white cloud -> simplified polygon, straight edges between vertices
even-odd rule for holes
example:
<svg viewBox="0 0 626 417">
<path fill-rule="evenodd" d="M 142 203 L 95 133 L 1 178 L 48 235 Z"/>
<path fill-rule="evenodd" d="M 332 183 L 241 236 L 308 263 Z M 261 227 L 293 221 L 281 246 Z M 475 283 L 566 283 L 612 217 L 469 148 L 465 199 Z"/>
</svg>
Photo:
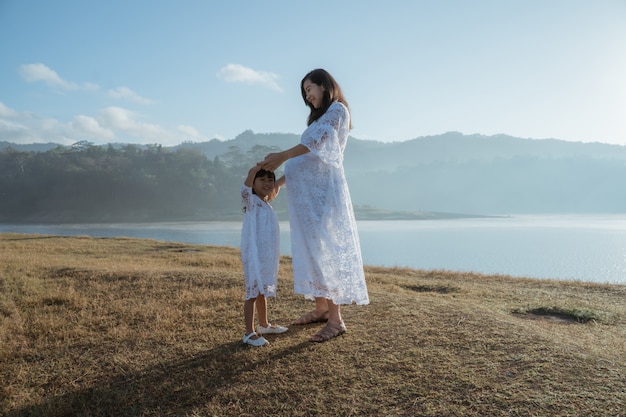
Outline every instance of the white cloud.
<svg viewBox="0 0 626 417">
<path fill-rule="evenodd" d="M 74 120 L 68 124 L 75 137 L 86 137 L 90 141 L 97 138 L 107 141 L 111 141 L 115 139 L 116 135 L 112 130 L 101 126 L 95 118 L 89 116 L 79 115 L 74 117 Z"/>
<path fill-rule="evenodd" d="M 87 90 L 94 91 L 99 90 L 100 86 L 94 83 L 86 82 L 85 82 L 83 88 Z"/>
<path fill-rule="evenodd" d="M 170 143 L 176 139 L 176 135 L 170 133 L 158 125 L 140 122 L 135 119 L 139 116 L 135 113 L 126 109 L 118 107 L 108 107 L 99 112 L 98 122 L 102 128 L 121 133 L 139 139 L 139 143 L 161 143 L 163 144 Z"/>
<path fill-rule="evenodd" d="M 204 139 L 204 138 L 194 127 L 186 125 L 178 125 L 177 130 L 185 135 L 189 138 L 196 139 Z"/>
<path fill-rule="evenodd" d="M 8 107 L 1 102 L 0 103 L 0 117 L 7 118 L 14 118 L 18 116 L 18 113 L 12 109 Z"/>
<path fill-rule="evenodd" d="M 139 95 L 129 88 L 121 86 L 115 89 L 109 90 L 108 95 L 114 98 L 127 100 L 141 104 L 153 104 L 154 102 Z"/>
<path fill-rule="evenodd" d="M 43 82 L 52 87 L 60 88 L 66 90 L 77 90 L 81 89 L 88 90 L 96 90 L 100 87 L 93 83 L 85 83 L 82 87 L 76 83 L 67 81 L 63 79 L 52 69 L 41 63 L 37 63 L 33 64 L 24 64 L 19 67 L 19 73 L 24 80 L 31 83 L 38 82 Z"/>
<path fill-rule="evenodd" d="M 0 119 L 0 140 L 15 142 L 14 141 L 15 138 L 23 137 L 25 132 L 28 130 L 27 127 L 21 124 L 12 122 L 5 120 Z"/>
<path fill-rule="evenodd" d="M 237 83 L 258 84 L 280 92 L 283 91 L 276 81 L 279 77 L 277 74 L 269 72 L 257 71 L 239 64 L 228 64 L 220 69 L 217 74 L 217 76 L 227 82 Z"/>
<path fill-rule="evenodd" d="M 28 113 L 17 113 L 14 121 L 4 120 L 0 118 L 0 140 L 18 144 L 56 142 L 54 143 L 69 144 L 75 142 L 68 133 L 66 127 L 54 119 L 38 117 Z"/>
<path fill-rule="evenodd" d="M 22 65 L 19 69 L 20 74 L 25 81 L 30 82 L 36 82 L 41 81 L 51 86 L 58 87 L 71 90 L 79 88 L 77 84 L 65 81 L 54 71 L 45 65 L 40 63 L 28 64 Z"/>
<path fill-rule="evenodd" d="M 53 142 L 68 145 L 81 140 L 86 140 L 98 143 L 104 143 L 119 140 L 135 143 L 161 143 L 172 137 L 158 126 L 136 122 L 134 114 L 124 109 L 118 108 L 108 108 L 101 111 L 97 118 L 85 115 L 77 115 L 69 123 L 62 123 L 55 119 L 31 114 L 14 112 L 14 118 L 9 120 L 0 116 L 0 140 L 16 143 L 38 143 Z"/>
<path fill-rule="evenodd" d="M 85 140 L 99 144 L 105 143 L 118 142 L 144 144 L 153 144 L 174 145 L 189 139 L 191 134 L 194 139 L 204 139 L 196 129 L 190 126 L 180 126 L 175 130 L 169 130 L 158 125 L 140 121 L 141 116 L 129 110 L 118 107 L 110 107 L 100 110 L 96 116 L 82 115 L 76 115 L 70 122 L 61 122 L 56 119 L 42 116 L 28 112 L 19 112 L 12 109 L 0 102 L 0 140 L 18 144 L 55 142 L 64 145 L 70 145 L 81 140 Z"/>
</svg>

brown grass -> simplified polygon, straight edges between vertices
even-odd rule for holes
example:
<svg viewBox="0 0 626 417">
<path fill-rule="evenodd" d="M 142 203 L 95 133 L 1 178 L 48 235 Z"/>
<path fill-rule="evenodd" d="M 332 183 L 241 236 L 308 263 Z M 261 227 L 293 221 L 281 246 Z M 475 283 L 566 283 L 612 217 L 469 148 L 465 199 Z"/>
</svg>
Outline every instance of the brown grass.
<svg viewBox="0 0 626 417">
<path fill-rule="evenodd" d="M 0 238 L 0 416 L 364 416 L 626 416 L 626 286 L 535 280 L 473 274 L 391 268 L 366 267 L 371 305 L 343 307 L 348 333 L 325 344 L 311 344 L 307 339 L 320 325 L 293 326 L 284 335 L 270 335 L 271 346 L 254 348 L 243 345 L 243 281 L 238 249 L 121 238 L 97 238 L 2 234 Z M 282 258 L 278 298 L 269 300 L 270 320 L 285 325 L 313 306 L 292 292 L 290 258 Z"/>
</svg>

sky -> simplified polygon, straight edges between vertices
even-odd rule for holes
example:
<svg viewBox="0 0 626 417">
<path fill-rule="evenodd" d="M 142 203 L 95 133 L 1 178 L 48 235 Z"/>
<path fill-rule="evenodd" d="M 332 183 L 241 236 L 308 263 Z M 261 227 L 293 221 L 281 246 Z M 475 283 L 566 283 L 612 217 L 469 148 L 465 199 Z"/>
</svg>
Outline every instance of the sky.
<svg viewBox="0 0 626 417">
<path fill-rule="evenodd" d="M 466 134 L 496 135 L 626 145 L 626 0 L 386 0 L 319 0 L 312 2 L 289 0 L 182 0 L 178 1 L 152 0 L 0 0 L 0 140 L 22 144 L 52 142 L 68 145 L 84 139 L 95 144 L 122 143 L 175 145 L 184 142 L 232 139 L 248 129 L 256 133 L 302 133 L 308 112 L 300 93 L 300 79 L 312 69 L 325 68 L 336 78 L 349 102 L 354 127 L 350 135 L 359 139 L 395 142 L 454 131 Z"/>
</svg>

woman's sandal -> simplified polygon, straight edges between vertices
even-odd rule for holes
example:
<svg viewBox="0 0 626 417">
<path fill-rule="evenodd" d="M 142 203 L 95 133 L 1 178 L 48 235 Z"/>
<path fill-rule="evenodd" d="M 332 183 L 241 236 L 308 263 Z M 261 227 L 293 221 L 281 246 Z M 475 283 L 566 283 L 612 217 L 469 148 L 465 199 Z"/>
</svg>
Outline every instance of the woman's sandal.
<svg viewBox="0 0 626 417">
<path fill-rule="evenodd" d="M 320 342 L 324 342 L 341 335 L 346 332 L 346 325 L 342 322 L 339 324 L 327 323 L 321 330 L 311 337 L 310 341 L 319 343 Z"/>
<path fill-rule="evenodd" d="M 328 311 L 321 313 L 315 310 L 303 315 L 291 324 L 298 325 L 304 325 L 313 323 L 324 322 L 328 322 Z"/>
</svg>

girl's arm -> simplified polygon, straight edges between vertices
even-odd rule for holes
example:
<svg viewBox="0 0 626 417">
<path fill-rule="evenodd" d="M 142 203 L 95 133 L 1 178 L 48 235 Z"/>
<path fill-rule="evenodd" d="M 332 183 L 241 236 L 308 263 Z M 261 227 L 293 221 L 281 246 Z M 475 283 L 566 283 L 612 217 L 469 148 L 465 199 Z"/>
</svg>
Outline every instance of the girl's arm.
<svg viewBox="0 0 626 417">
<path fill-rule="evenodd" d="M 265 159 L 257 164 L 261 168 L 271 171 L 274 171 L 287 160 L 310 152 L 309 148 L 302 144 L 299 144 L 289 149 L 281 152 L 275 153 L 271 153 L 266 156 Z"/>
<path fill-rule="evenodd" d="M 274 191 L 270 199 L 270 200 L 274 200 L 278 195 L 280 191 L 280 188 L 285 185 L 285 177 L 284 175 L 275 181 Z"/>
<path fill-rule="evenodd" d="M 258 165 L 252 167 L 249 171 L 248 176 L 245 181 L 244 184 L 248 187 L 252 188 L 254 183 L 254 179 L 256 174 L 262 167 Z"/>
</svg>

